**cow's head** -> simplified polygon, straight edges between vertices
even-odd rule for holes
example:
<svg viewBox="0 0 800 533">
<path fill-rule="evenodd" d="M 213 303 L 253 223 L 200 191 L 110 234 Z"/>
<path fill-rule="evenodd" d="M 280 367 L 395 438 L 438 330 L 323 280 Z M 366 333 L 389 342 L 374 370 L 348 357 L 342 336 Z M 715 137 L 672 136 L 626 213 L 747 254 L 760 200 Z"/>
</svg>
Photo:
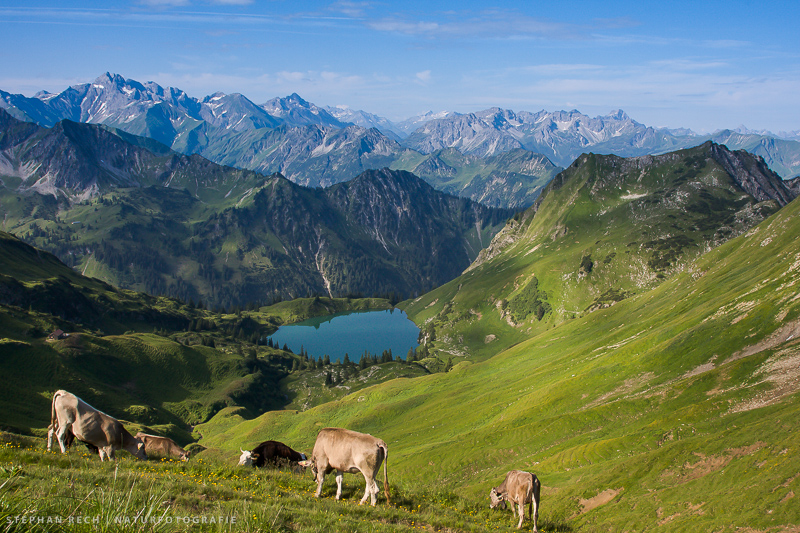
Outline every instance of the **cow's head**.
<svg viewBox="0 0 800 533">
<path fill-rule="evenodd" d="M 297 464 L 302 467 L 305 468 L 311 467 L 313 473 L 314 473 L 315 476 L 317 472 L 316 464 L 314 460 L 306 460 L 304 454 L 302 454 L 304 459 L 300 461 L 299 460 Z"/>
<path fill-rule="evenodd" d="M 135 438 L 136 443 L 136 447 L 135 452 L 131 452 L 134 456 L 141 460 L 148 460 L 145 450 L 145 444 L 142 438 Z M 130 450 L 130 448 L 127 449 Z"/>
<path fill-rule="evenodd" d="M 496 488 L 492 488 L 490 492 L 490 501 L 491 499 L 490 508 L 494 509 L 499 506 L 502 509 L 506 509 L 506 504 L 504 496 L 498 492 Z"/>
<path fill-rule="evenodd" d="M 253 466 L 253 455 L 251 451 L 247 451 L 240 448 L 241 454 L 238 464 L 240 466 Z"/>
</svg>

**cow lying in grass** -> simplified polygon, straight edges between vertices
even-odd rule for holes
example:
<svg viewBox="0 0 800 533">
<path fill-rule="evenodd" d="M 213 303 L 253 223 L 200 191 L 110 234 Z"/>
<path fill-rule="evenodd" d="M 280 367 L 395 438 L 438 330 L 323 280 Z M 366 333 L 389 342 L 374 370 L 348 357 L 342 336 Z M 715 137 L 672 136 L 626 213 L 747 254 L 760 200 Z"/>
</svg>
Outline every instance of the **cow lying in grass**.
<svg viewBox="0 0 800 533">
<path fill-rule="evenodd" d="M 534 527 L 533 531 L 538 533 L 538 512 L 540 497 L 540 483 L 537 477 L 532 473 L 516 470 L 509 472 L 501 485 L 491 489 L 490 496 L 491 501 L 490 508 L 499 507 L 506 508 L 506 502 L 510 502 L 512 513 L 515 513 L 515 504 L 518 505 L 519 522 L 516 529 L 521 529 L 524 519 L 524 505 L 529 503 L 529 511 Z"/>
</svg>

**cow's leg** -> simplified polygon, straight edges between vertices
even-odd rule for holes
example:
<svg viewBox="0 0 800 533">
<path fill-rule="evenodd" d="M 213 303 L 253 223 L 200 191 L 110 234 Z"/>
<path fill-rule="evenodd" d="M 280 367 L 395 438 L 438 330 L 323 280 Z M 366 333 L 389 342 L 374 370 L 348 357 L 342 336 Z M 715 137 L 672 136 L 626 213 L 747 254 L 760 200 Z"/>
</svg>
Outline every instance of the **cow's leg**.
<svg viewBox="0 0 800 533">
<path fill-rule="evenodd" d="M 59 427 L 56 434 L 61 450 L 62 454 L 65 453 L 67 448 L 66 443 L 66 437 L 67 433 L 71 430 L 71 425 L 67 424 Z"/>
<path fill-rule="evenodd" d="M 325 474 L 325 470 L 324 469 L 320 469 L 317 473 L 317 489 L 315 493 L 315 497 L 318 498 L 320 497 Z"/>
<path fill-rule="evenodd" d="M 371 501 L 372 506 L 375 506 L 377 501 L 377 495 L 380 491 L 376 480 L 374 476 L 373 476 L 372 480 Z"/>
<path fill-rule="evenodd" d="M 531 501 L 530 506 L 530 510 L 531 518 L 533 522 L 533 532 L 538 532 L 538 508 L 539 504 L 538 501 L 538 497 L 534 497 Z"/>
<path fill-rule="evenodd" d="M 55 433 L 55 429 L 53 425 L 49 425 L 48 429 L 47 450 L 50 451 L 52 450 L 53 437 Z"/>
<path fill-rule="evenodd" d="M 341 471 L 337 470 L 336 475 L 337 490 L 336 495 L 336 500 L 340 500 L 342 491 L 343 473 L 343 471 Z"/>
<path fill-rule="evenodd" d="M 365 491 L 363 496 L 359 503 L 360 506 L 365 503 L 367 499 L 372 493 L 372 488 L 373 480 L 369 478 L 366 474 L 364 474 L 365 482 Z M 372 495 L 372 505 L 375 505 L 375 497 L 376 496 Z"/>
<path fill-rule="evenodd" d="M 519 522 L 517 528 L 517 529 L 521 529 L 524 519 L 524 507 L 525 507 L 523 502 L 518 502 L 517 505 L 518 506 Z"/>
<path fill-rule="evenodd" d="M 101 461 L 103 461 L 107 458 L 114 461 L 116 460 L 114 450 L 112 446 L 99 447 L 99 453 Z"/>
</svg>

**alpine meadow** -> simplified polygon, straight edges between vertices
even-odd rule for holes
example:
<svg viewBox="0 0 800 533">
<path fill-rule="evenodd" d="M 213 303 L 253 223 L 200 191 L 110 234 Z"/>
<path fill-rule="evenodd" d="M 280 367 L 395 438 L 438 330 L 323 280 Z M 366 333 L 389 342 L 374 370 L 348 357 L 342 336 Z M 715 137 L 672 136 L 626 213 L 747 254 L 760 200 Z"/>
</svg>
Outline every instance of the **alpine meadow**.
<svg viewBox="0 0 800 533">
<path fill-rule="evenodd" d="M 537 530 L 545 532 L 689 531 L 787 533 L 800 531 L 800 229 L 800 142 L 790 136 L 726 130 L 707 135 L 644 126 L 620 110 L 593 119 L 576 111 L 528 113 L 494 107 L 480 112 L 421 116 L 400 124 L 371 114 L 315 105 L 294 94 L 258 105 L 239 94 L 190 98 L 184 91 L 107 73 L 89 83 L 31 97 L 0 92 L 0 531 L 488 532 L 514 530 L 519 516 L 490 506 L 490 493 L 513 469 L 533 473 L 541 483 Z M 317 317 L 399 308 L 419 329 L 417 349 L 350 352 L 341 360 L 272 342 L 277 328 Z M 189 458 L 151 450 L 141 461 L 138 434 L 169 437 Z M 265 442 L 292 456 L 256 457 L 259 468 L 239 460 Z M 55 401 L 65 390 L 81 398 L 73 418 Z M 342 428 L 376 437 L 349 440 L 324 428 Z M 88 420 L 105 420 L 101 438 L 90 432 Z M 522 530 L 535 530 L 526 501 Z M 358 505 L 372 491 L 378 505 Z"/>
</svg>

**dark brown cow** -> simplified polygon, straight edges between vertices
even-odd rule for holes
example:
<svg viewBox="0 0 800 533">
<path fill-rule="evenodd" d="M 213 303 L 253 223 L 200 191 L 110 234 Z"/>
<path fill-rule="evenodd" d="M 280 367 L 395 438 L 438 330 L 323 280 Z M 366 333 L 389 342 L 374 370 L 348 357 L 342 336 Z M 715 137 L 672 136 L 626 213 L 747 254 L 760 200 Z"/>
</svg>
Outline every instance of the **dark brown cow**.
<svg viewBox="0 0 800 533">
<path fill-rule="evenodd" d="M 376 505 L 376 496 L 379 491 L 375 478 L 380 471 L 381 462 L 384 464 L 384 487 L 387 503 L 389 499 L 388 474 L 388 447 L 384 441 L 370 435 L 340 428 L 325 428 L 319 432 L 310 461 L 300 461 L 300 465 L 306 467 L 311 466 L 318 484 L 315 496 L 319 499 L 325 475 L 335 470 L 337 486 L 336 500 L 341 499 L 343 472 L 355 473 L 362 472 L 366 482 L 365 492 L 360 502 L 362 505 L 370 496 L 372 506 Z"/>
<path fill-rule="evenodd" d="M 540 499 L 540 483 L 537 477 L 532 473 L 516 470 L 509 472 L 501 485 L 491 489 L 490 496 L 491 502 L 490 507 L 494 508 L 498 506 L 505 508 L 507 502 L 511 502 L 511 512 L 515 513 L 515 504 L 518 505 L 519 522 L 517 528 L 521 529 L 524 519 L 524 504 L 529 503 L 529 511 L 534 527 L 533 531 L 538 533 L 538 511 Z"/>
<path fill-rule="evenodd" d="M 185 462 L 189 459 L 190 453 L 179 446 L 172 439 L 165 437 L 147 434 L 140 432 L 136 434 L 136 438 L 141 440 L 144 444 L 146 453 L 149 454 L 167 457 L 175 457 Z"/>
<path fill-rule="evenodd" d="M 70 439 L 67 435 L 71 432 L 75 438 L 98 448 L 101 461 L 106 458 L 115 459 L 114 451 L 122 448 L 141 460 L 147 459 L 144 449 L 144 443 L 132 436 L 117 419 L 95 409 L 76 396 L 64 390 L 58 390 L 53 397 L 51 411 L 51 422 L 48 432 L 48 450 L 52 449 L 53 435 L 57 437 L 62 453 L 66 453 L 67 443 Z"/>
<path fill-rule="evenodd" d="M 264 467 L 267 463 L 278 465 L 283 462 L 297 462 L 306 460 L 305 454 L 297 452 L 285 444 L 277 441 L 268 440 L 261 443 L 251 451 L 241 450 L 241 454 L 238 465 L 243 466 L 247 466 Z"/>
</svg>

